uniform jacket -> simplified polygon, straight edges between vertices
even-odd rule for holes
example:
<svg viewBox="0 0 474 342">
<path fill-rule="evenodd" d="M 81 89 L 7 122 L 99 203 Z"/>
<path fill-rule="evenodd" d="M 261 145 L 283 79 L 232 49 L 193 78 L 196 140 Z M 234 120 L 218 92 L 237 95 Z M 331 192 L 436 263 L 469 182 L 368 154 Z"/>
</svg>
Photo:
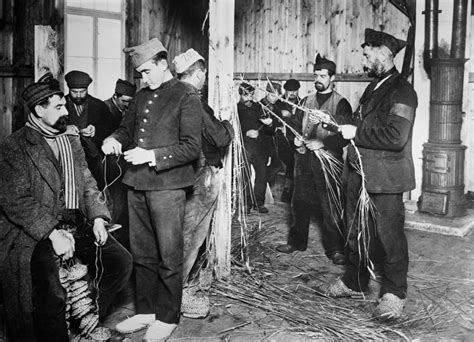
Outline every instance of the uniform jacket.
<svg viewBox="0 0 474 342">
<path fill-rule="evenodd" d="M 203 111 L 197 91 L 193 86 L 173 78 L 154 90 L 147 87 L 137 92 L 127 110 L 120 126 L 111 136 L 116 139 L 124 146 L 140 147 L 148 150 L 153 149 L 157 166 L 151 167 L 147 164 L 137 165 L 130 165 L 125 175 L 123 182 L 137 190 L 167 190 L 183 188 L 190 186 L 194 183 L 193 161 L 198 158 L 201 150 L 201 127 Z"/>
<path fill-rule="evenodd" d="M 110 115 L 107 119 L 106 125 L 107 129 L 110 132 L 105 136 L 107 136 L 117 129 L 119 127 L 123 117 L 123 113 L 118 107 L 115 103 L 113 97 L 104 101 L 109 110 Z"/>
<path fill-rule="evenodd" d="M 30 266 L 30 259 L 37 242 L 47 238 L 52 230 L 58 222 L 58 214 L 64 207 L 64 191 L 61 167 L 48 144 L 41 134 L 31 128 L 23 127 L 8 137 L 1 146 L 0 155 L 0 272 L 9 328 L 13 333 L 32 331 L 32 292 Z M 77 135 L 69 135 L 74 159 L 74 171 L 79 202 L 79 209 L 89 220 L 100 216 L 110 221 L 110 216 L 106 206 L 98 202 L 98 192 L 96 183 L 87 167 L 83 150 Z"/>
<path fill-rule="evenodd" d="M 415 116 L 415 110 L 417 106 L 417 96 L 411 84 L 410 84 L 394 69 L 389 78 L 384 82 L 376 90 L 372 91 L 377 81 L 369 85 L 363 95 L 360 102 L 360 121 L 356 132 L 355 143 L 361 154 L 363 169 L 365 173 L 367 191 L 375 193 L 398 193 L 408 191 L 415 188 L 415 182 L 414 167 L 412 157 L 412 133 Z M 348 151 L 350 161 L 355 160 L 354 151 L 351 147 Z"/>
</svg>

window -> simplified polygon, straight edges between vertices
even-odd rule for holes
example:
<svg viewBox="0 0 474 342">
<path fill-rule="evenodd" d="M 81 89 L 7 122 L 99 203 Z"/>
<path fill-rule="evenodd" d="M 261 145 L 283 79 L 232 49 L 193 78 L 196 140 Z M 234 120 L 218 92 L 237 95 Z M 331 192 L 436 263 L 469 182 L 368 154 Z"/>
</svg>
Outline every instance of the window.
<svg viewBox="0 0 474 342">
<path fill-rule="evenodd" d="M 98 98 L 104 100 L 108 98 L 113 94 L 117 78 L 124 78 L 125 73 L 124 56 L 122 49 L 124 45 L 125 5 L 123 0 L 65 0 L 65 7 L 66 22 L 65 37 L 65 73 L 74 70 L 80 70 L 86 72 L 92 77 L 93 81 L 89 87 L 89 93 Z"/>
</svg>

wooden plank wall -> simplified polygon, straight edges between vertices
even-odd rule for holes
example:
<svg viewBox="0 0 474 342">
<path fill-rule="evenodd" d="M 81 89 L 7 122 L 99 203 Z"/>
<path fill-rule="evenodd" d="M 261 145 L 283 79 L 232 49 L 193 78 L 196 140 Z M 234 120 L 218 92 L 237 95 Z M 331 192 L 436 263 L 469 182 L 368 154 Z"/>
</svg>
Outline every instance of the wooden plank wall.
<svg viewBox="0 0 474 342">
<path fill-rule="evenodd" d="M 241 0 L 236 2 L 235 19 L 235 72 L 312 73 L 315 54 L 319 53 L 336 62 L 338 74 L 355 74 L 362 73 L 362 50 L 360 46 L 363 41 L 365 28 L 372 28 L 385 31 L 401 39 L 406 39 L 409 26 L 409 20 L 387 0 Z M 354 108 L 367 84 L 363 82 L 339 82 L 336 86 L 337 90 L 347 97 Z M 304 82 L 299 95 L 304 95 L 314 89 L 311 82 Z M 395 61 L 400 69 L 404 51 L 403 49 Z"/>
<path fill-rule="evenodd" d="M 61 12 L 62 0 L 40 0 L 36 1 L 18 0 L 4 0 L 4 16 L 0 22 L 0 139 L 24 125 L 28 111 L 21 100 L 21 93 L 26 86 L 33 82 L 34 72 L 34 25 L 50 25 L 58 31 L 62 31 L 62 26 Z M 62 45 L 62 36 L 58 44 Z"/>
</svg>

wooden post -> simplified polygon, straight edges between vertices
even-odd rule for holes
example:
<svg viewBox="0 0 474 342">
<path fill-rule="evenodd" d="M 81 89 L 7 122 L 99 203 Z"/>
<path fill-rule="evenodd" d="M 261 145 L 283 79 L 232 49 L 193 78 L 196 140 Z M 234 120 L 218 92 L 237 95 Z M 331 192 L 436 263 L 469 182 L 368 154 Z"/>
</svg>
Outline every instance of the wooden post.
<svg viewBox="0 0 474 342">
<path fill-rule="evenodd" d="M 209 0 L 209 56 L 208 60 L 209 76 L 209 103 L 220 119 L 232 120 L 232 115 L 234 104 L 232 89 L 233 83 L 234 61 L 234 0 Z M 224 167 L 220 170 L 222 179 L 217 206 L 214 217 L 213 231 L 211 238 L 213 247 L 212 254 L 214 258 L 216 278 L 221 279 L 230 275 L 231 227 L 231 185 L 232 167 L 231 148 L 224 160 Z"/>
</svg>

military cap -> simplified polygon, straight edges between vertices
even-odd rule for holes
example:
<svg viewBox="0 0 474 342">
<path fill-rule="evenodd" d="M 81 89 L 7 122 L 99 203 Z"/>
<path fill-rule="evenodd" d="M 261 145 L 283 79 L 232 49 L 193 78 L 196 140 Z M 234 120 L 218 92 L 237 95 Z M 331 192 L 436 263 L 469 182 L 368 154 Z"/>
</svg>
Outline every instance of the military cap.
<svg viewBox="0 0 474 342">
<path fill-rule="evenodd" d="M 284 87 L 285 90 L 290 91 L 295 91 L 299 89 L 300 87 L 300 83 L 298 80 L 294 79 L 290 79 L 286 81 L 283 87 Z"/>
<path fill-rule="evenodd" d="M 53 75 L 49 73 L 39 79 L 38 82 L 32 84 L 25 88 L 21 95 L 27 106 L 31 109 L 40 102 L 56 94 L 62 96 L 63 94 L 60 88 L 58 81 L 51 76 Z"/>
<path fill-rule="evenodd" d="M 81 71 L 76 70 L 72 70 L 74 71 L 71 71 L 65 75 L 65 80 L 68 86 L 68 88 L 72 89 L 77 88 L 88 88 L 89 84 L 92 82 L 92 78 L 86 73 Z"/>
<path fill-rule="evenodd" d="M 204 57 L 201 56 L 198 52 L 191 48 L 192 49 L 189 49 L 185 52 L 179 55 L 174 58 L 172 63 L 174 64 L 175 69 L 178 74 L 180 74 L 184 72 L 192 65 L 196 62 L 200 60 L 204 61 Z"/>
<path fill-rule="evenodd" d="M 274 82 L 268 82 L 266 87 L 266 91 L 271 93 L 278 94 L 276 95 L 281 94 L 281 88 L 282 90 L 281 84 Z"/>
<path fill-rule="evenodd" d="M 319 70 L 326 69 L 334 74 L 335 74 L 336 70 L 336 65 L 334 62 L 320 56 L 320 54 L 317 54 L 315 60 L 314 67 L 314 71 Z"/>
<path fill-rule="evenodd" d="M 380 46 L 384 45 L 391 51 L 394 56 L 404 47 L 406 46 L 406 42 L 398 39 L 391 35 L 384 32 L 378 31 L 369 28 L 365 28 L 365 42 L 360 46 L 364 47 L 368 45 L 371 46 Z"/>
<path fill-rule="evenodd" d="M 115 93 L 122 95 L 133 97 L 135 95 L 136 89 L 136 85 L 129 82 L 125 80 L 119 79 L 116 81 Z"/>
<path fill-rule="evenodd" d="M 255 91 L 255 87 L 246 82 L 242 82 L 239 87 L 239 94 L 248 95 L 254 92 Z"/>
<path fill-rule="evenodd" d="M 123 52 L 128 53 L 131 58 L 132 63 L 135 69 L 137 68 L 160 52 L 167 52 L 166 48 L 163 45 L 157 38 L 153 38 L 137 46 L 127 47 L 123 49 Z"/>
</svg>

